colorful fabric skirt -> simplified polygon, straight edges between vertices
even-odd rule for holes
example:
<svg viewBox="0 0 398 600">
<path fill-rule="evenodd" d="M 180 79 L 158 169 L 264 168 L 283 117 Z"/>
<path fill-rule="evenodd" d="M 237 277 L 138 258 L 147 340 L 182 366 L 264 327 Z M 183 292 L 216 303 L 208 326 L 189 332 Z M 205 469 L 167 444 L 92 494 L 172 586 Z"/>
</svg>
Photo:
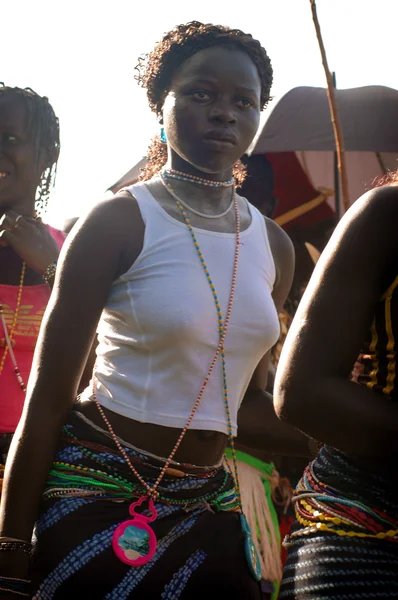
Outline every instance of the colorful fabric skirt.
<svg viewBox="0 0 398 600">
<path fill-rule="evenodd" d="M 74 411 L 63 431 L 60 446 L 45 486 L 40 514 L 34 533 L 34 551 L 32 565 L 33 597 L 38 600 L 82 598 L 116 600 L 132 599 L 149 600 L 195 600 L 206 596 L 242 600 L 262 600 L 261 586 L 251 574 L 245 554 L 245 535 L 242 527 L 232 478 L 222 466 L 197 468 L 173 462 L 158 489 L 160 496 L 155 503 L 158 518 L 150 524 L 157 538 L 156 554 L 147 563 L 137 567 L 127 565 L 116 556 L 112 547 L 113 534 L 121 523 L 130 519 L 129 506 L 133 500 L 145 495 L 145 491 L 132 473 L 108 434 Z M 153 485 L 164 463 L 163 459 L 145 453 L 120 440 L 133 465 L 147 483 Z"/>
<path fill-rule="evenodd" d="M 398 598 L 398 482 L 394 473 L 389 477 L 359 468 L 358 463 L 336 450 L 328 447 L 323 447 L 316 458 L 307 468 L 294 496 L 297 521 L 291 533 L 285 540 L 288 553 L 280 594 L 280 599 L 301 600 L 344 600 Z"/>
</svg>

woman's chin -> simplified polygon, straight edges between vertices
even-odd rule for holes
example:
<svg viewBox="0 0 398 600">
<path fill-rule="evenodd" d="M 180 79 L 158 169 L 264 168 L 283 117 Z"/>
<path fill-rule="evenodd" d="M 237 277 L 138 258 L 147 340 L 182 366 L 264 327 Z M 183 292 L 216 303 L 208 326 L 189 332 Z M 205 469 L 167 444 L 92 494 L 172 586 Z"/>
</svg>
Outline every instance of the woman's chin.
<svg viewBox="0 0 398 600">
<path fill-rule="evenodd" d="M 231 173 L 233 168 L 235 164 L 239 158 L 225 160 L 225 156 L 215 155 L 210 156 L 206 156 L 206 160 L 197 160 L 190 162 L 190 165 L 199 171 L 207 175 L 213 175 L 220 174 Z"/>
</svg>

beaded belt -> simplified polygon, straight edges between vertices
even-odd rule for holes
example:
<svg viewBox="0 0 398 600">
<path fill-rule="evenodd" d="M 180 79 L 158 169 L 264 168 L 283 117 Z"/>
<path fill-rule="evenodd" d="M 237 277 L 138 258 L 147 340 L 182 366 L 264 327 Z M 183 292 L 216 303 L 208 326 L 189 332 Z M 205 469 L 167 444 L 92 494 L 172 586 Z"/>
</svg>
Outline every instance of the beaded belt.
<svg viewBox="0 0 398 600">
<path fill-rule="evenodd" d="M 342 497 L 340 492 L 320 481 L 314 473 L 313 462 L 307 467 L 294 495 L 293 499 L 297 520 L 304 528 L 298 529 L 290 534 L 290 538 L 322 532 L 332 533 L 344 537 L 350 537 L 383 539 L 393 542 L 398 542 L 398 520 L 392 518 L 384 511 L 370 507 L 362 502 L 350 498 Z"/>
<path fill-rule="evenodd" d="M 53 463 L 47 478 L 43 499 L 48 500 L 61 497 L 65 498 L 80 497 L 95 499 L 126 500 L 141 496 L 143 492 L 140 482 L 131 477 L 126 477 L 104 459 L 103 454 L 109 452 L 109 448 L 81 441 L 65 426 L 62 432 L 72 447 L 76 447 L 85 459 L 89 459 L 90 465 L 95 463 L 97 468 L 77 464 L 73 462 L 57 460 Z M 171 490 L 167 490 L 167 484 L 159 490 L 158 502 L 175 506 L 188 507 L 196 506 L 200 504 L 206 505 L 215 511 L 237 511 L 239 507 L 238 499 L 230 476 L 224 469 L 218 468 L 198 473 L 185 473 L 170 467 L 167 482 L 172 482 Z M 155 479 L 160 466 L 141 460 L 138 453 L 134 453 L 134 462 L 138 468 L 142 467 L 152 472 Z M 200 487 L 210 483 L 216 476 L 219 481 L 208 492 L 201 495 L 194 493 L 195 487 L 200 493 Z M 197 485 L 190 489 L 190 496 L 184 497 L 184 487 L 186 482 L 195 481 Z"/>
</svg>

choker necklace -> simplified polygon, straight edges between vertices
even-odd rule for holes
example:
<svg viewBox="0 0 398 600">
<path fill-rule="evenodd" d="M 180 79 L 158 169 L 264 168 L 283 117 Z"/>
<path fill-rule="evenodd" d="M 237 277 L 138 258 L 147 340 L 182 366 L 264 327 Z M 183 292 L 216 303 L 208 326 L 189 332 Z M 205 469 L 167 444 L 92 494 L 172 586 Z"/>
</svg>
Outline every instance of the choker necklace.
<svg viewBox="0 0 398 600">
<path fill-rule="evenodd" d="M 217 188 L 222 187 L 230 187 L 234 185 L 234 178 L 224 181 L 215 181 L 203 178 L 172 169 L 164 169 L 161 173 L 161 175 L 170 178 L 188 182 Z"/>
<path fill-rule="evenodd" d="M 187 204 L 179 197 L 175 193 L 170 184 L 165 181 L 164 173 L 161 173 L 161 181 L 175 201 L 181 205 L 192 213 L 200 217 L 208 219 L 215 219 L 220 218 L 226 215 L 230 212 L 234 205 L 235 192 L 235 188 L 232 187 L 231 201 L 226 210 L 221 213 L 215 215 L 211 215 L 200 212 L 196 210 Z"/>
</svg>

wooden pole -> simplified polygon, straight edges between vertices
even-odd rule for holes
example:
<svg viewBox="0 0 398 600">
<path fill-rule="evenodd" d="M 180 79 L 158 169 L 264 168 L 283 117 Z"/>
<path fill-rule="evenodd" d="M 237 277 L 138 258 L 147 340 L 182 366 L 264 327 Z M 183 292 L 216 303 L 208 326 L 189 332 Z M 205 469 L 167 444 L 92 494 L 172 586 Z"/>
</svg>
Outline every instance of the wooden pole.
<svg viewBox="0 0 398 600">
<path fill-rule="evenodd" d="M 336 150 L 334 150 L 333 155 L 334 186 L 335 190 L 334 196 L 335 202 L 335 220 L 337 224 L 341 217 L 341 206 L 340 199 L 341 195 L 340 184 L 340 175 L 338 165 L 338 158 Z M 333 72 L 332 76 L 334 91 L 337 88 L 335 72 Z"/>
<path fill-rule="evenodd" d="M 336 146 L 338 170 L 340 175 L 343 204 L 345 210 L 349 209 L 350 203 L 348 189 L 348 182 L 344 151 L 344 143 L 339 116 L 336 100 L 335 89 L 333 82 L 333 78 L 328 66 L 327 58 L 322 36 L 316 8 L 316 0 L 310 0 L 310 2 L 315 29 L 327 82 L 327 93 L 335 141 Z"/>
</svg>

